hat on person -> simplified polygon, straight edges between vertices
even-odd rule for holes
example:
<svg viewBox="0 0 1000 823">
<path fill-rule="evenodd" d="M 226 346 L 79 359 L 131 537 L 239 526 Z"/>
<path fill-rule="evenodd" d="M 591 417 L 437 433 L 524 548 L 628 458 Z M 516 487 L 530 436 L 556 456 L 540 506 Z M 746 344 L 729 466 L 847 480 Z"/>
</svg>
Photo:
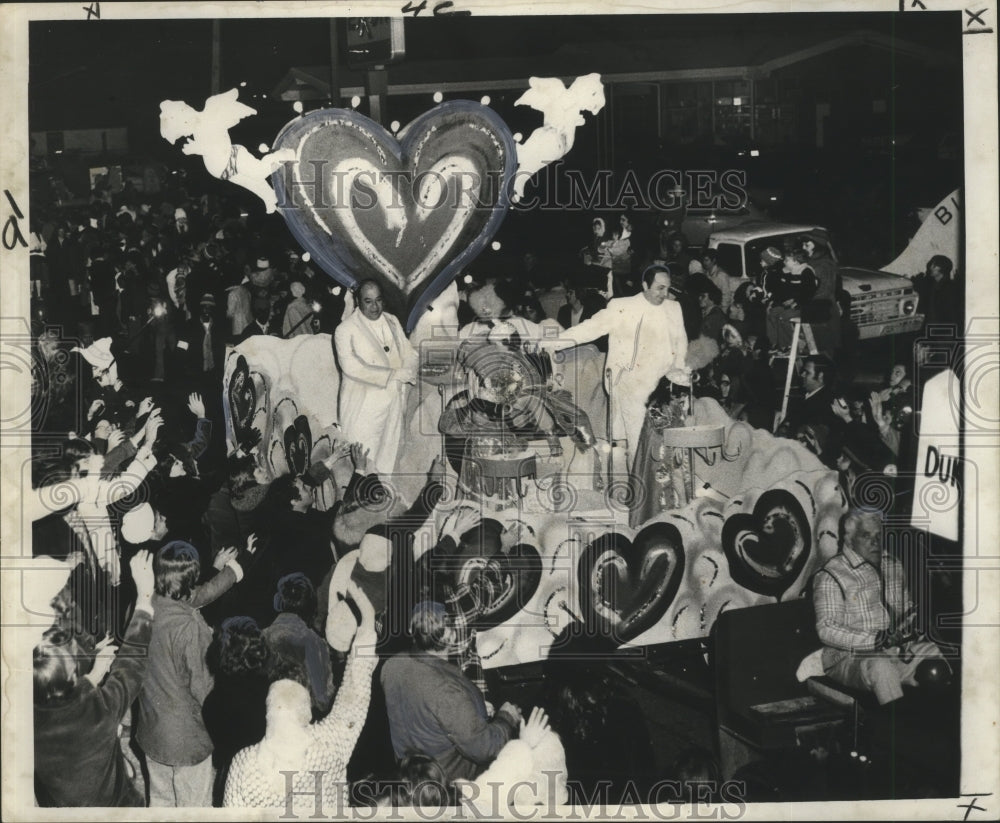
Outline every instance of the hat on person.
<svg viewBox="0 0 1000 823">
<path fill-rule="evenodd" d="M 84 348 L 78 347 L 73 347 L 70 351 L 80 353 L 83 358 L 93 367 L 99 369 L 107 369 L 115 362 L 115 358 L 111 351 L 112 338 L 108 337 L 104 337 L 97 340 L 89 346 Z"/>
<path fill-rule="evenodd" d="M 775 265 L 783 260 L 783 254 L 775 247 L 769 245 L 761 254 L 762 261 L 768 266 Z"/>
<path fill-rule="evenodd" d="M 270 269 L 271 265 L 270 260 L 266 257 L 259 257 L 256 262 L 256 269 L 259 271 Z"/>
<path fill-rule="evenodd" d="M 727 323 L 722 326 L 721 333 L 723 337 L 727 331 L 732 335 L 739 344 L 742 344 L 743 338 L 741 331 L 737 328 L 736 324 L 731 323 Z"/>
<path fill-rule="evenodd" d="M 199 304 L 200 306 L 204 306 L 215 307 L 216 303 L 215 297 L 210 293 L 205 293 L 201 298 Z"/>
<path fill-rule="evenodd" d="M 122 520 L 121 535 L 127 542 L 134 544 L 140 544 L 152 539 L 155 522 L 155 513 L 150 503 L 144 503 L 125 514 Z"/>
<path fill-rule="evenodd" d="M 177 207 L 174 212 L 174 216 L 175 220 L 186 219 L 188 218 L 186 212 L 183 208 Z"/>
</svg>

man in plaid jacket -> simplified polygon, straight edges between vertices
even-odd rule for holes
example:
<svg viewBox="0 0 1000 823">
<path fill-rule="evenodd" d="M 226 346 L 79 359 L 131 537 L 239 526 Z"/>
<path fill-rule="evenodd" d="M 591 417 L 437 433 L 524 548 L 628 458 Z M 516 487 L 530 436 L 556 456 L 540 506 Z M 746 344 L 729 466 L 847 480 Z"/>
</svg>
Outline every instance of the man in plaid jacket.
<svg viewBox="0 0 1000 823">
<path fill-rule="evenodd" d="M 873 691 L 881 706 L 903 697 L 903 685 L 917 685 L 914 675 L 921 661 L 930 657 L 942 657 L 941 651 L 934 643 L 924 639 L 913 639 L 916 610 L 905 588 L 903 568 L 899 560 L 882 551 L 882 517 L 880 512 L 856 509 L 845 515 L 842 551 L 827 562 L 814 578 L 814 602 L 817 632 L 823 645 L 823 665 L 826 675 L 846 686 Z"/>
</svg>

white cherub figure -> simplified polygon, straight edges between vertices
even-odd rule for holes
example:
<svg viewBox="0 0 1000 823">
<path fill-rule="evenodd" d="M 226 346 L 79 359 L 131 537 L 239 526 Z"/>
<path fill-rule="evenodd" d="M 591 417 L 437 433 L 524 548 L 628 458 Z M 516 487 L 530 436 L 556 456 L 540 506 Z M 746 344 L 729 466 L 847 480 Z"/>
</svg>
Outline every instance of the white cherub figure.
<svg viewBox="0 0 1000 823">
<path fill-rule="evenodd" d="M 600 74 L 594 73 L 576 78 L 568 89 L 560 78 L 529 78 L 529 89 L 514 104 L 527 105 L 543 114 L 543 125 L 532 133 L 524 143 L 517 146 L 518 167 L 514 190 L 515 201 L 522 197 L 528 179 L 545 166 L 561 158 L 570 151 L 575 141 L 575 129 L 585 123 L 582 112 L 587 110 L 596 115 L 605 105 L 605 96 Z"/>
<path fill-rule="evenodd" d="M 160 135 L 172 144 L 182 137 L 189 137 L 182 148 L 183 153 L 190 155 L 201 155 L 209 173 L 218 178 L 241 186 L 258 196 L 264 202 L 267 213 L 274 213 L 277 202 L 276 196 L 266 179 L 283 161 L 295 159 L 294 150 L 286 149 L 266 154 L 259 159 L 243 146 L 232 144 L 228 130 L 245 118 L 257 114 L 256 110 L 238 101 L 238 89 L 233 89 L 206 99 L 203 111 L 199 112 L 183 101 L 163 100 L 160 105 Z"/>
</svg>

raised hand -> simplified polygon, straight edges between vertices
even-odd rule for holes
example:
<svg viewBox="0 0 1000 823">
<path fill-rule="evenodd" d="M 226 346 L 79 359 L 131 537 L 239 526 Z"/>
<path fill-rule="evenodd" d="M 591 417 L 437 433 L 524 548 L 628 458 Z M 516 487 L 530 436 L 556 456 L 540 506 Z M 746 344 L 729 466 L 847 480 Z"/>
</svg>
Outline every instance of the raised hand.
<svg viewBox="0 0 1000 823">
<path fill-rule="evenodd" d="M 137 594 L 137 605 L 141 606 L 150 601 L 155 589 L 155 579 L 152 552 L 146 550 L 137 552 L 130 560 L 130 567 Z"/>
<path fill-rule="evenodd" d="M 442 538 L 449 536 L 458 542 L 462 535 L 479 524 L 481 520 L 480 513 L 475 509 L 468 506 L 460 506 L 451 513 L 443 526 L 441 534 Z"/>
<path fill-rule="evenodd" d="M 350 448 L 351 457 L 355 470 L 367 475 L 375 472 L 370 459 L 370 449 L 366 448 L 360 443 L 353 443 Z"/>
<path fill-rule="evenodd" d="M 221 571 L 231 562 L 237 559 L 238 551 L 235 547 L 228 547 L 219 550 L 216 554 L 213 560 L 213 566 L 216 570 Z"/>
<path fill-rule="evenodd" d="M 96 688 L 101 683 L 113 664 L 118 648 L 110 634 L 96 643 L 94 660 L 92 668 L 85 676 Z"/>
<path fill-rule="evenodd" d="M 154 402 L 152 397 L 147 396 L 140 402 L 136 414 L 138 418 L 146 414 L 152 410 L 154 406 Z"/>
<path fill-rule="evenodd" d="M 114 429 L 109 434 L 107 438 L 107 451 L 110 452 L 123 443 L 125 439 L 125 434 L 119 429 Z"/>
<path fill-rule="evenodd" d="M 163 424 L 162 411 L 158 408 L 154 408 L 150 413 L 145 424 L 145 443 L 151 446 L 155 441 L 158 435 L 159 430 Z"/>
<path fill-rule="evenodd" d="M 549 729 L 549 721 L 545 711 L 541 708 L 536 706 L 532 710 L 528 720 L 526 722 L 522 716 L 520 724 L 520 739 L 527 743 L 531 748 L 536 747 Z"/>
<path fill-rule="evenodd" d="M 188 400 L 187 407 L 194 415 L 200 419 L 205 418 L 205 408 L 203 400 L 200 394 L 196 392 L 192 392 L 189 396 Z"/>
</svg>

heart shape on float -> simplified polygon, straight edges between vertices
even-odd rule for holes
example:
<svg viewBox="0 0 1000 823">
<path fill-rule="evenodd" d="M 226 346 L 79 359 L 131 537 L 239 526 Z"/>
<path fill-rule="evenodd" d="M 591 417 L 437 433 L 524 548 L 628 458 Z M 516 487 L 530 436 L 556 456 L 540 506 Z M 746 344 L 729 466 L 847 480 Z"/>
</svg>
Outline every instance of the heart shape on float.
<svg viewBox="0 0 1000 823">
<path fill-rule="evenodd" d="M 657 522 L 644 527 L 632 541 L 619 533 L 609 533 L 601 536 L 586 547 L 578 559 L 577 574 L 584 624 L 596 626 L 601 633 L 613 638 L 619 644 L 630 641 L 658 623 L 666 613 L 678 592 L 683 575 L 685 558 L 683 543 L 679 530 L 673 524 Z"/>
<path fill-rule="evenodd" d="M 310 112 L 286 125 L 275 140 L 273 151 L 292 149 L 296 157 L 271 175 L 280 211 L 296 239 L 326 273 L 349 289 L 368 277 L 381 284 L 386 309 L 398 317 L 409 333 L 426 308 L 485 247 L 498 229 L 510 205 L 509 193 L 517 166 L 516 147 L 507 125 L 492 109 L 472 101 L 448 101 L 421 115 L 401 131 L 399 141 L 377 123 L 352 110 L 323 109 Z"/>
<path fill-rule="evenodd" d="M 533 598 L 541 581 L 543 566 L 537 547 L 524 543 L 518 544 L 505 551 L 500 543 L 504 525 L 489 517 L 464 534 L 454 552 L 445 553 L 436 548 L 424 555 L 418 563 L 428 571 L 433 579 L 434 596 L 443 603 L 449 593 L 440 587 L 445 582 L 448 588 L 465 585 L 471 586 L 481 600 L 482 610 L 472 624 L 478 630 L 487 630 L 500 625 L 518 614 Z"/>
<path fill-rule="evenodd" d="M 256 391 L 250 376 L 248 363 L 243 355 L 239 355 L 236 366 L 231 375 L 228 390 L 229 404 L 234 430 L 239 434 L 247 429 L 256 406 Z"/>
<path fill-rule="evenodd" d="M 302 476 L 308 467 L 312 450 L 312 438 L 310 425 L 305 415 L 299 415 L 290 426 L 286 428 L 283 439 L 286 459 L 290 473 L 294 476 Z"/>
<path fill-rule="evenodd" d="M 802 506 L 795 496 L 786 490 L 777 489 L 765 492 L 758 498 L 751 513 L 739 512 L 728 517 L 722 528 L 722 541 L 732 580 L 750 591 L 780 598 L 799 577 L 808 559 L 811 548 L 811 526 Z"/>
</svg>

